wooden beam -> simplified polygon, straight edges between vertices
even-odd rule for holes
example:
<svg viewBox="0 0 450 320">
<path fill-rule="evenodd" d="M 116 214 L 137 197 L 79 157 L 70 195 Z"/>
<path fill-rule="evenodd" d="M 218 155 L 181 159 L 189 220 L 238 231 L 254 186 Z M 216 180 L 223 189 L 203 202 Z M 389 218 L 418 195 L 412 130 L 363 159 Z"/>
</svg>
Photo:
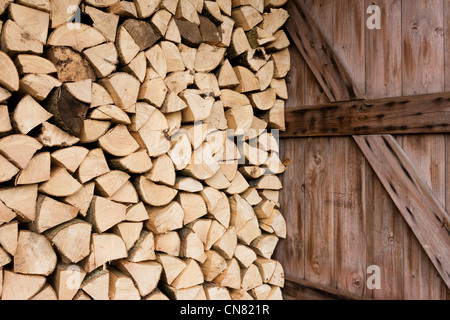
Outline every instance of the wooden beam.
<svg viewBox="0 0 450 320">
<path fill-rule="evenodd" d="M 286 25 L 287 30 L 291 38 L 301 53 L 320 85 L 331 102 L 342 101 L 346 101 L 366 98 L 362 92 L 352 80 L 348 72 L 333 48 L 328 42 L 318 25 L 305 5 L 303 0 L 293 0 L 288 2 L 286 8 L 291 16 Z"/>
<path fill-rule="evenodd" d="M 443 206 L 434 196 L 428 184 L 419 175 L 416 169 L 404 151 L 395 139 L 389 135 L 373 135 L 371 136 L 353 136 L 356 142 L 366 157 L 388 193 L 410 227 L 449 289 L 450 287 L 450 218 Z"/>
<path fill-rule="evenodd" d="M 446 133 L 450 132 L 450 92 L 403 97 L 388 98 L 372 100 L 343 102 L 317 106 L 293 108 L 286 110 L 286 132 L 281 133 L 281 137 L 340 136 L 346 135 L 389 134 Z"/>
<path fill-rule="evenodd" d="M 285 285 L 283 289 L 283 294 L 287 299 L 298 300 L 367 300 L 366 298 L 349 293 L 341 291 L 331 287 L 325 286 L 302 279 L 297 278 L 286 275 L 285 281 Z"/>
</svg>

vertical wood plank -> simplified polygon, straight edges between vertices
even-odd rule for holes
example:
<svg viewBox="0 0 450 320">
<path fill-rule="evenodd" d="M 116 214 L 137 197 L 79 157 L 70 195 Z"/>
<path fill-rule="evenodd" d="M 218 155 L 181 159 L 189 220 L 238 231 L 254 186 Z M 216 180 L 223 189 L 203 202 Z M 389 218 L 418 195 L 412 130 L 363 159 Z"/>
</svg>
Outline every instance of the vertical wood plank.
<svg viewBox="0 0 450 320">
<path fill-rule="evenodd" d="M 305 279 L 314 283 L 332 287 L 335 282 L 334 273 L 334 241 L 333 218 L 333 160 L 332 156 L 333 148 L 333 139 L 327 138 L 319 138 L 317 139 L 309 139 L 305 153 L 305 253 Z M 328 40 L 333 39 L 333 2 L 325 0 L 306 0 L 306 5 L 325 36 Z M 329 103 L 329 100 L 311 70 L 307 67 L 305 105 Z"/>
<path fill-rule="evenodd" d="M 361 296 L 364 295 L 365 289 L 366 256 L 365 239 L 365 215 L 364 198 L 365 160 L 352 138 L 348 137 L 334 138 L 333 144 L 334 170 L 334 201 L 335 257 L 336 288 Z M 364 1 L 354 0 L 335 0 L 333 7 L 333 40 L 334 48 L 346 67 L 354 81 L 364 93 L 365 89 L 365 43 L 364 39 L 365 27 L 365 14 Z"/>
<path fill-rule="evenodd" d="M 334 281 L 334 255 L 333 204 L 333 149 L 332 138 L 312 138 L 307 140 L 308 142 L 305 154 L 305 222 L 306 226 L 305 231 L 305 279 L 317 284 L 332 286 Z"/>
<path fill-rule="evenodd" d="M 445 81 L 444 72 L 445 68 L 444 39 L 444 0 L 409 0 L 402 3 L 402 19 L 403 81 L 403 95 L 409 95 L 440 92 L 445 89 Z M 410 230 L 405 228 L 404 247 L 405 252 L 404 261 L 404 298 L 409 299 L 442 299 L 445 295 L 445 285 L 439 276 L 415 237 Z M 445 139 L 443 135 L 414 135 L 402 137 L 403 148 L 422 176 L 428 183 L 439 200 L 445 205 L 445 173 L 441 167 L 445 162 Z"/>
<path fill-rule="evenodd" d="M 402 23 L 401 14 L 402 0 L 365 0 L 365 7 L 367 8 L 373 4 L 379 6 L 381 10 L 381 30 L 376 29 L 370 30 L 365 27 L 365 38 L 366 46 L 365 50 L 366 60 L 366 96 L 370 99 L 401 96 L 402 92 L 402 35 L 401 31 Z"/>
<path fill-rule="evenodd" d="M 349 72 L 353 80 L 363 93 L 365 92 L 365 43 L 364 39 L 365 33 L 365 14 L 364 1 L 358 0 L 333 0 L 334 5 L 333 9 L 334 13 L 334 32 L 333 39 L 334 47 L 338 55 L 341 59 Z"/>
<path fill-rule="evenodd" d="M 366 186 L 367 238 L 367 266 L 374 265 L 381 267 L 381 289 L 367 290 L 365 297 L 375 299 L 401 299 L 403 295 L 403 233 L 406 223 L 392 201 L 376 175 L 367 162 L 366 169 Z M 370 99 L 401 96 L 402 92 L 402 53 L 401 10 L 402 0 L 365 0 L 365 8 L 373 4 L 379 6 L 381 10 L 381 29 L 370 30 L 366 28 L 365 34 L 366 46 L 366 94 Z"/>
<path fill-rule="evenodd" d="M 293 108 L 301 106 L 305 104 L 305 86 L 306 70 L 307 66 L 303 58 L 298 49 L 294 46 L 290 46 L 289 50 L 291 59 L 291 69 L 288 74 L 286 78 L 286 83 L 288 91 L 288 99 L 285 105 L 286 108 Z"/>
<path fill-rule="evenodd" d="M 445 91 L 450 91 L 450 0 L 444 0 L 444 35 L 445 55 L 444 57 L 445 61 Z"/>
<path fill-rule="evenodd" d="M 287 235 L 286 239 L 280 241 L 274 254 L 274 259 L 278 260 L 283 266 L 285 274 L 291 276 L 304 279 L 304 265 L 305 261 L 304 254 L 305 233 L 304 210 L 305 198 L 304 200 L 305 166 L 304 155 L 305 153 L 306 139 L 284 139 L 282 142 L 283 145 L 280 151 L 280 159 L 290 159 L 290 164 L 287 168 L 285 173 L 281 176 L 281 180 L 284 187 L 283 192 L 280 193 L 280 198 L 281 210 L 287 223 Z"/>
<path fill-rule="evenodd" d="M 334 148 L 333 152 L 334 190 L 335 264 L 336 284 L 336 288 L 360 296 L 364 295 L 366 288 L 366 238 L 365 240 L 366 229 L 365 216 L 366 218 L 365 193 L 365 159 L 352 138 L 348 137 L 334 138 Z"/>
<path fill-rule="evenodd" d="M 408 0 L 403 2 L 402 9 L 403 51 L 403 95 L 409 95 L 440 92 L 444 91 L 444 47 L 443 0 Z"/>
<path fill-rule="evenodd" d="M 403 137 L 403 148 L 419 172 L 422 178 L 427 181 L 435 196 L 441 203 L 445 205 L 445 185 L 446 181 L 445 176 L 445 135 L 415 135 L 413 136 Z M 445 298 L 446 292 L 446 287 L 433 265 L 413 234 L 409 231 L 405 236 L 405 242 L 404 244 L 406 252 L 404 264 L 405 268 L 405 289 L 404 293 L 406 299 L 441 299 Z"/>
<path fill-rule="evenodd" d="M 317 23 L 330 44 L 332 44 L 333 34 L 333 2 L 328 0 L 306 0 L 305 3 Z M 329 103 L 330 101 L 316 79 L 312 71 L 307 66 L 306 68 L 305 105 L 312 105 Z"/>
</svg>

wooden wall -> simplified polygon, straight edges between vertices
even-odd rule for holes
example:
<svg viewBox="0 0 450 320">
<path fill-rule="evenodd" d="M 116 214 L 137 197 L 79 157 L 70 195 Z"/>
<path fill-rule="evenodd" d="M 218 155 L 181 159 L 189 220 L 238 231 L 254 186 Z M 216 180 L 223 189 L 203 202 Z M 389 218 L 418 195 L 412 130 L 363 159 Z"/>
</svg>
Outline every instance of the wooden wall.
<svg viewBox="0 0 450 320">
<path fill-rule="evenodd" d="M 282 141 L 282 159 L 289 158 L 291 163 L 283 177 L 285 188 L 280 199 L 288 225 L 288 238 L 279 244 L 275 255 L 283 264 L 288 279 L 345 295 L 371 299 L 450 299 L 450 294 L 412 232 L 396 208 L 368 163 L 351 137 L 287 139 Z M 450 0 L 305 0 L 308 7 L 350 72 L 353 78 L 369 99 L 450 91 Z M 400 136 L 396 137 L 441 202 L 450 210 L 450 134 Z M 289 98 L 287 108 L 328 102 L 326 97 L 297 49 L 292 45 L 291 52 L 292 70 L 288 76 Z M 366 29 L 367 7 L 373 3 L 381 7 L 381 30 Z M 367 269 L 371 264 L 381 267 L 381 290 L 370 290 L 366 287 Z M 311 294 L 309 290 L 295 290 L 297 284 L 288 283 L 284 294 L 286 299 L 318 298 L 322 295 Z"/>
</svg>

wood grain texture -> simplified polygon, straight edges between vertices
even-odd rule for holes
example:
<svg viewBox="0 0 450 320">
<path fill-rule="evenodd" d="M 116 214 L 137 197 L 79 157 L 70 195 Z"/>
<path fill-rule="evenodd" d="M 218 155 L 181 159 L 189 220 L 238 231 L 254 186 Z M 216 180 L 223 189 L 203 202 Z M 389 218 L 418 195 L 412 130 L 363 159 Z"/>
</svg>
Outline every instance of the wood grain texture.
<svg viewBox="0 0 450 320">
<path fill-rule="evenodd" d="M 450 249 L 448 245 L 450 241 L 450 232 L 449 217 L 443 206 L 435 196 L 427 183 L 420 177 L 419 173 L 400 145 L 392 136 L 364 136 L 353 137 L 366 157 L 392 199 L 424 249 L 448 287 L 450 283 Z M 409 279 L 404 279 L 406 284 Z"/>
<path fill-rule="evenodd" d="M 284 298 L 287 300 L 366 300 L 359 296 L 343 292 L 327 286 L 323 286 L 319 284 L 309 281 L 291 277 L 287 277 L 284 289 Z"/>
<path fill-rule="evenodd" d="M 354 86 L 349 75 L 338 57 L 324 36 L 308 9 L 302 1 L 298 0 L 294 0 L 287 3 L 287 9 L 291 16 L 286 25 L 287 30 L 295 44 L 326 94 L 331 101 L 344 101 L 354 99 L 365 98 L 360 89 Z"/>
<path fill-rule="evenodd" d="M 370 30 L 366 28 L 365 35 L 365 54 L 366 58 L 365 71 L 366 94 L 369 99 L 391 97 L 402 96 L 402 32 L 401 28 L 402 0 L 365 0 L 365 9 L 374 4 L 381 8 L 381 30 L 376 29 Z"/>
<path fill-rule="evenodd" d="M 334 206 L 335 260 L 336 288 L 339 290 L 360 296 L 363 296 L 366 289 L 366 243 L 365 239 L 366 231 L 366 208 L 364 204 L 365 198 L 365 159 L 352 139 L 348 137 L 334 138 L 334 145 L 333 156 L 334 162 L 333 166 L 334 174 Z"/>
<path fill-rule="evenodd" d="M 307 140 L 307 147 L 305 151 L 305 260 L 305 279 L 315 283 L 331 287 L 334 283 L 334 219 L 333 212 L 334 208 L 333 199 L 333 143 L 331 138 L 312 138 Z"/>
<path fill-rule="evenodd" d="M 358 0 L 336 0 L 333 7 L 334 13 L 334 21 L 333 48 L 347 70 L 353 83 L 359 90 L 361 94 L 361 98 L 365 98 L 365 65 L 366 61 L 365 56 L 365 21 L 366 19 L 364 1 Z"/>
<path fill-rule="evenodd" d="M 437 201 L 445 208 L 445 191 L 446 187 L 445 172 L 445 137 L 442 135 L 415 135 L 403 137 L 402 141 L 404 150 L 424 181 L 431 190 Z M 404 264 L 405 270 L 404 274 L 405 278 L 405 295 L 407 299 L 442 299 L 445 295 L 445 285 L 440 278 L 438 273 L 431 263 L 426 253 L 415 236 L 408 230 L 404 240 L 405 252 L 408 252 Z"/>
<path fill-rule="evenodd" d="M 427 1 L 419 0 L 402 1 L 402 27 L 403 33 L 402 37 L 403 47 L 403 95 L 409 95 L 440 92 L 444 91 L 444 41 L 443 32 L 444 28 L 443 19 L 443 0 L 431 0 Z"/>
<path fill-rule="evenodd" d="M 317 23 L 324 36 L 330 45 L 332 45 L 331 41 L 333 33 L 333 2 L 325 0 L 308 0 L 304 2 L 312 16 Z M 331 102 L 318 82 L 314 74 L 308 66 L 305 73 L 306 77 L 305 94 L 305 100 L 304 105 L 312 105 L 329 103 Z"/>
<path fill-rule="evenodd" d="M 285 240 L 280 240 L 274 254 L 274 258 L 281 262 L 283 266 L 285 274 L 303 279 L 305 275 L 305 178 L 305 157 L 306 141 L 303 139 L 287 139 L 283 141 L 280 156 L 281 160 L 289 159 L 290 163 L 285 172 L 281 177 L 281 181 L 284 186 L 290 186 L 280 193 L 280 201 L 283 205 L 283 214 L 287 222 L 287 236 Z"/>
<path fill-rule="evenodd" d="M 296 137 L 329 136 L 371 134 L 439 133 L 450 132 L 450 106 L 448 102 L 450 98 L 450 93 L 437 93 L 433 94 L 403 97 L 386 98 L 372 100 L 343 102 L 314 106 L 291 108 L 286 111 L 286 131 L 281 134 L 282 137 Z"/>
<path fill-rule="evenodd" d="M 375 265 L 380 267 L 381 273 L 381 288 L 373 290 L 368 289 L 365 294 L 366 298 L 377 299 L 403 299 L 403 232 L 407 225 L 370 165 L 366 161 L 366 211 L 367 235 L 366 239 L 367 247 L 367 266 Z M 372 30 L 366 29 L 365 39 L 366 43 L 365 53 L 366 57 L 366 93 L 369 99 L 402 96 L 402 69 L 401 14 L 402 0 L 379 0 L 373 1 L 365 0 L 365 8 L 373 4 L 378 5 L 381 10 L 381 30 Z"/>
</svg>

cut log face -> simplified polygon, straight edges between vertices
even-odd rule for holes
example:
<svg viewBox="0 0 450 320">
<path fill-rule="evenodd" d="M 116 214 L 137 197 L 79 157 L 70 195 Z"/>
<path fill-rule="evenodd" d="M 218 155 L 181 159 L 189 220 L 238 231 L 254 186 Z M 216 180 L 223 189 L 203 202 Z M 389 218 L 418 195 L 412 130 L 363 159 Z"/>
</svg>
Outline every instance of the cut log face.
<svg viewBox="0 0 450 320">
<path fill-rule="evenodd" d="M 22 230 L 19 233 L 16 253 L 14 257 L 14 272 L 24 274 L 48 276 L 56 268 L 57 257 L 50 243 L 45 236 L 30 231 Z"/>
<path fill-rule="evenodd" d="M 287 0 L 16 0 L 0 0 L 0 221 L 0 295 L 1 299 L 66 300 L 156 300 L 179 299 L 205 300 L 254 299 L 280 299 L 285 276 L 281 264 L 271 258 L 279 240 L 287 237 L 287 227 L 279 202 L 282 186 L 279 176 L 287 169 L 279 157 L 279 145 L 271 129 L 285 130 L 285 104 L 288 97 L 286 77 L 290 68 L 289 39 L 283 27 L 289 16 L 283 6 Z"/>
<path fill-rule="evenodd" d="M 19 91 L 19 76 L 16 68 L 13 62 L 9 56 L 5 52 L 0 52 L 0 69 L 5 71 L 0 75 L 0 84 L 10 91 Z"/>
<path fill-rule="evenodd" d="M 44 276 L 34 275 L 19 274 L 8 270 L 3 270 L 3 289 L 1 300 L 27 300 L 33 297 L 37 293 L 39 292 L 46 282 L 46 278 Z"/>
</svg>

